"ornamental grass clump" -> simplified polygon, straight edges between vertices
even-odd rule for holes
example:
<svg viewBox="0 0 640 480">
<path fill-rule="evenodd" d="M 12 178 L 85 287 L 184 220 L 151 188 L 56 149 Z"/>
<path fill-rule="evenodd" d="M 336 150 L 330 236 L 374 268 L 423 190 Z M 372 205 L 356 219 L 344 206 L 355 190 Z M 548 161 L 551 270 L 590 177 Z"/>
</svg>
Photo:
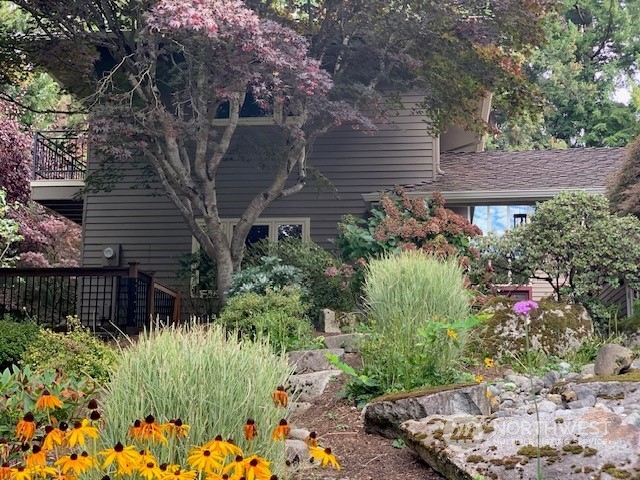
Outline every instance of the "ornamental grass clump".
<svg viewBox="0 0 640 480">
<path fill-rule="evenodd" d="M 479 321 L 470 315 L 470 296 L 464 285 L 464 275 L 457 259 L 442 260 L 420 251 L 406 251 L 395 255 L 388 255 L 380 259 L 371 261 L 367 268 L 364 290 L 367 311 L 372 331 L 371 339 L 364 344 L 362 352 L 365 372 L 377 380 L 383 392 L 402 390 L 420 386 L 452 383 L 460 379 L 459 367 L 467 336 L 467 330 Z"/>
<path fill-rule="evenodd" d="M 265 344 L 249 345 L 226 340 L 223 330 L 198 328 L 194 331 L 174 330 L 146 338 L 138 352 L 128 356 L 123 368 L 125 375 L 143 375 L 127 382 L 116 376 L 108 394 L 89 388 L 86 382 L 71 381 L 58 374 L 32 377 L 28 371 L 4 372 L 0 380 L 0 411 L 14 409 L 17 418 L 0 417 L 0 480 L 91 480 L 117 478 L 156 480 L 277 480 L 284 469 L 284 444 L 291 431 L 286 419 L 288 396 L 283 386 L 275 388 L 265 383 L 287 373 L 286 361 L 272 355 Z M 341 468 L 329 447 L 319 447 L 315 433 L 307 441 L 309 459 L 319 466 Z M 190 370 L 217 367 L 193 386 Z M 142 405 L 151 412 L 130 422 L 120 421 Z M 236 419 L 248 410 L 256 416 L 242 421 L 223 422 L 219 418 Z M 195 361 L 172 362 L 179 351 L 188 358 L 198 357 Z M 184 421 L 177 416 L 167 420 L 165 412 L 184 412 Z M 218 435 L 207 436 L 211 417 Z M 259 420 L 269 420 L 280 418 L 280 422 L 260 425 Z M 155 381 L 144 381 L 149 373 L 159 375 Z M 159 369 L 166 362 L 175 364 L 164 372 Z M 142 369 L 131 369 L 134 361 L 141 361 Z M 199 357 L 213 355 L 216 360 L 208 362 Z M 128 389 L 138 379 L 135 392 Z M 219 395 L 220 390 L 228 392 L 230 397 Z M 154 358 L 147 354 L 153 350 L 158 355 Z M 188 419 L 201 423 L 187 424 Z M 205 389 L 215 393 L 206 396 Z M 119 431 L 113 425 L 122 425 Z"/>
<path fill-rule="evenodd" d="M 282 411 L 270 400 L 276 385 L 282 385 L 291 372 L 285 357 L 275 355 L 266 341 L 239 340 L 235 333 L 228 334 L 220 325 L 172 328 L 150 333 L 124 352 L 121 365 L 109 384 L 104 402 L 105 426 L 102 438 L 105 446 L 112 446 L 126 438 L 135 419 L 152 434 L 155 430 L 153 424 L 164 424 L 175 418 L 190 426 L 188 436 L 190 445 L 203 445 L 219 435 L 226 440 L 230 438 L 245 452 L 255 452 L 274 461 L 273 469 L 277 473 L 282 470 L 284 444 L 271 441 L 271 431 L 283 417 Z M 166 442 L 160 441 L 157 446 L 158 455 L 170 462 L 184 463 L 187 459 L 183 449 L 177 458 L 173 443 L 181 440 L 170 437 Z M 252 418 L 258 427 L 257 436 L 249 440 L 239 435 L 244 429 L 247 418 Z"/>
</svg>

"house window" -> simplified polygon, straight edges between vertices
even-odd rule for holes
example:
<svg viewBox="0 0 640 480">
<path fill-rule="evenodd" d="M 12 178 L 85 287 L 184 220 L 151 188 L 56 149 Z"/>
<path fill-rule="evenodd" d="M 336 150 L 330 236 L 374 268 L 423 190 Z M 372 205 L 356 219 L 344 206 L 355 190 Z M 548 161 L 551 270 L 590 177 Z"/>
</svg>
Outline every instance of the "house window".
<svg viewBox="0 0 640 480">
<path fill-rule="evenodd" d="M 246 247 L 250 245 L 264 239 L 274 242 L 289 238 L 297 238 L 308 242 L 310 238 L 310 219 L 307 217 L 286 217 L 284 218 L 261 218 L 256 221 L 250 230 L 245 241 Z M 221 224 L 230 242 L 233 231 L 239 220 L 237 217 L 233 219 L 222 219 Z M 194 253 L 199 250 L 199 243 L 193 238 L 192 242 L 193 246 L 192 251 Z M 199 224 L 204 228 L 204 221 L 198 220 Z"/>
<path fill-rule="evenodd" d="M 481 229 L 485 234 L 490 232 L 496 234 L 502 234 L 520 224 L 527 222 L 530 218 L 534 211 L 535 207 L 530 205 L 479 205 L 470 207 L 470 221 Z"/>
</svg>

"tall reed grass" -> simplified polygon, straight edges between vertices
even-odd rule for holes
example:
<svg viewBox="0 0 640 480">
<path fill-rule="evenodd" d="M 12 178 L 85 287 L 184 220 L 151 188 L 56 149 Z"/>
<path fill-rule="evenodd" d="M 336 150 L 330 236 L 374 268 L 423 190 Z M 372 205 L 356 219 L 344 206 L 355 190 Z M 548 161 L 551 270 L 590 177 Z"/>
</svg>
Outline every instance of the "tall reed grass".
<svg viewBox="0 0 640 480">
<path fill-rule="evenodd" d="M 282 384 L 291 372 L 285 357 L 274 355 L 267 342 L 258 340 L 254 342 L 238 340 L 237 335 L 228 334 L 219 326 L 195 326 L 177 327 L 151 332 L 123 353 L 121 365 L 108 385 L 104 405 L 105 429 L 101 440 L 110 448 L 118 441 L 124 442 L 129 428 L 134 420 L 153 414 L 160 423 L 178 418 L 192 427 L 185 445 L 200 445 L 220 434 L 225 439 L 231 438 L 247 453 L 256 453 L 274 462 L 274 473 L 282 472 L 284 459 L 284 442 L 275 442 L 270 439 L 271 432 L 285 413 L 274 406 L 271 395 L 277 386 Z M 157 450 L 162 461 L 184 462 L 187 449 L 182 447 L 176 459 L 174 445 L 169 444 Z M 244 439 L 244 424 L 248 417 L 255 419 L 260 434 L 250 445 Z"/>
<path fill-rule="evenodd" d="M 370 342 L 363 346 L 363 360 L 367 373 L 374 375 L 380 383 L 383 390 L 390 391 L 451 382 L 455 379 L 467 333 L 462 329 L 433 328 L 466 321 L 470 314 L 470 293 L 465 289 L 463 272 L 456 259 L 441 260 L 418 251 L 408 251 L 371 261 L 367 270 L 364 287 L 365 303 L 373 334 Z M 420 330 L 430 332 L 426 337 Z M 434 325 L 436 321 L 443 325 Z"/>
</svg>

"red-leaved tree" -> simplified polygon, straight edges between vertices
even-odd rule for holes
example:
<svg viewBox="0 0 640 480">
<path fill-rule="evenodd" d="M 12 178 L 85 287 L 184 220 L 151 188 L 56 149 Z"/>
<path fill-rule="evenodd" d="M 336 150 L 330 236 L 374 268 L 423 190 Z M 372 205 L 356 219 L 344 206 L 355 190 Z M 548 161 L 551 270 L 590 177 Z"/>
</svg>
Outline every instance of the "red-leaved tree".
<svg viewBox="0 0 640 480">
<path fill-rule="evenodd" d="M 478 98 L 509 83 L 512 105 L 522 105 L 528 91 L 516 68 L 505 68 L 505 60 L 540 40 L 540 21 L 554 0 L 498 0 L 489 3 L 472 0 L 431 2 L 421 0 L 349 2 L 307 2 L 306 12 L 297 2 L 252 2 L 255 12 L 238 0 L 141 0 L 125 2 L 114 0 L 14 0 L 34 21 L 33 33 L 24 49 L 36 54 L 33 61 L 61 73 L 79 92 L 92 93 L 87 104 L 93 108 L 93 153 L 101 155 L 104 171 L 113 172 L 117 164 L 142 158 L 152 166 L 169 198 L 178 208 L 204 252 L 217 263 L 218 291 L 221 299 L 231 284 L 232 272 L 240 268 L 246 235 L 260 214 L 275 200 L 296 193 L 306 184 L 309 152 L 316 137 L 345 121 L 363 130 L 374 128 L 370 119 L 383 112 L 382 89 L 424 91 L 423 112 L 432 117 L 435 131 L 476 112 Z M 235 136 L 242 107 L 248 97 L 260 108 L 273 110 L 279 153 L 270 184 L 249 201 L 229 241 L 220 222 L 217 172 Z M 228 122 L 220 128 L 214 120 L 220 108 L 228 109 Z M 104 187 L 105 177 L 93 176 L 93 186 Z M 204 229 L 195 219 L 204 219 Z"/>
</svg>

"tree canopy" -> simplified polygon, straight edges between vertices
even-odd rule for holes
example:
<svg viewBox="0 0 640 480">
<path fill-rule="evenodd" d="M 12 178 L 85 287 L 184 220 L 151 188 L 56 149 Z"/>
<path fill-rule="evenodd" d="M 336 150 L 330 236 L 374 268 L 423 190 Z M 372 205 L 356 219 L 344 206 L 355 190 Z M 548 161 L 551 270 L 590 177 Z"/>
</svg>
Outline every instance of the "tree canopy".
<svg viewBox="0 0 640 480">
<path fill-rule="evenodd" d="M 548 41 L 533 52 L 523 69 L 528 79 L 538 86 L 543 98 L 543 112 L 534 112 L 527 121 L 512 118 L 503 111 L 497 111 L 496 122 L 502 134 L 493 141 L 493 147 L 503 149 L 561 148 L 587 146 L 623 146 L 629 143 L 639 131 L 640 103 L 638 99 L 638 62 L 640 50 L 640 2 L 633 0 L 626 2 L 615 0 L 564 0 L 557 13 L 548 17 L 545 29 Z M 628 105 L 615 94 L 624 91 L 629 93 Z"/>
<path fill-rule="evenodd" d="M 306 184 L 309 150 L 317 136 L 344 122 L 367 131 L 395 105 L 388 103 L 389 92 L 418 91 L 424 96 L 418 108 L 432 119 L 434 132 L 454 123 L 480 129 L 487 127 L 474 120 L 478 100 L 490 92 L 500 93 L 512 111 L 523 111 L 531 106 L 532 91 L 521 72 L 522 53 L 543 40 L 542 20 L 554 4 L 553 0 L 497 0 L 490 2 L 471 0 L 428 2 L 415 0 L 389 1 L 374 0 L 309 2 L 301 8 L 298 1 L 182 0 L 83 0 L 71 3 L 63 0 L 15 0 L 15 4 L 28 13 L 30 21 L 23 34 L 9 39 L 35 64 L 53 71 L 72 90 L 85 95 L 85 104 L 93 110 L 94 152 L 102 153 L 103 164 L 141 158 L 152 165 L 164 189 L 182 214 L 205 253 L 216 260 L 221 298 L 230 284 L 232 270 L 239 269 L 247 233 L 262 211 L 275 200 L 298 192 Z M 240 111 L 248 97 L 258 108 L 275 111 L 274 124 L 280 130 L 282 150 L 272 183 L 250 201 L 229 242 L 221 226 L 216 192 L 218 168 L 236 132 Z M 228 110 L 228 121 L 223 128 L 214 128 L 214 121 L 220 109 Z M 205 228 L 198 226 L 196 217 L 204 218 Z"/>
</svg>

